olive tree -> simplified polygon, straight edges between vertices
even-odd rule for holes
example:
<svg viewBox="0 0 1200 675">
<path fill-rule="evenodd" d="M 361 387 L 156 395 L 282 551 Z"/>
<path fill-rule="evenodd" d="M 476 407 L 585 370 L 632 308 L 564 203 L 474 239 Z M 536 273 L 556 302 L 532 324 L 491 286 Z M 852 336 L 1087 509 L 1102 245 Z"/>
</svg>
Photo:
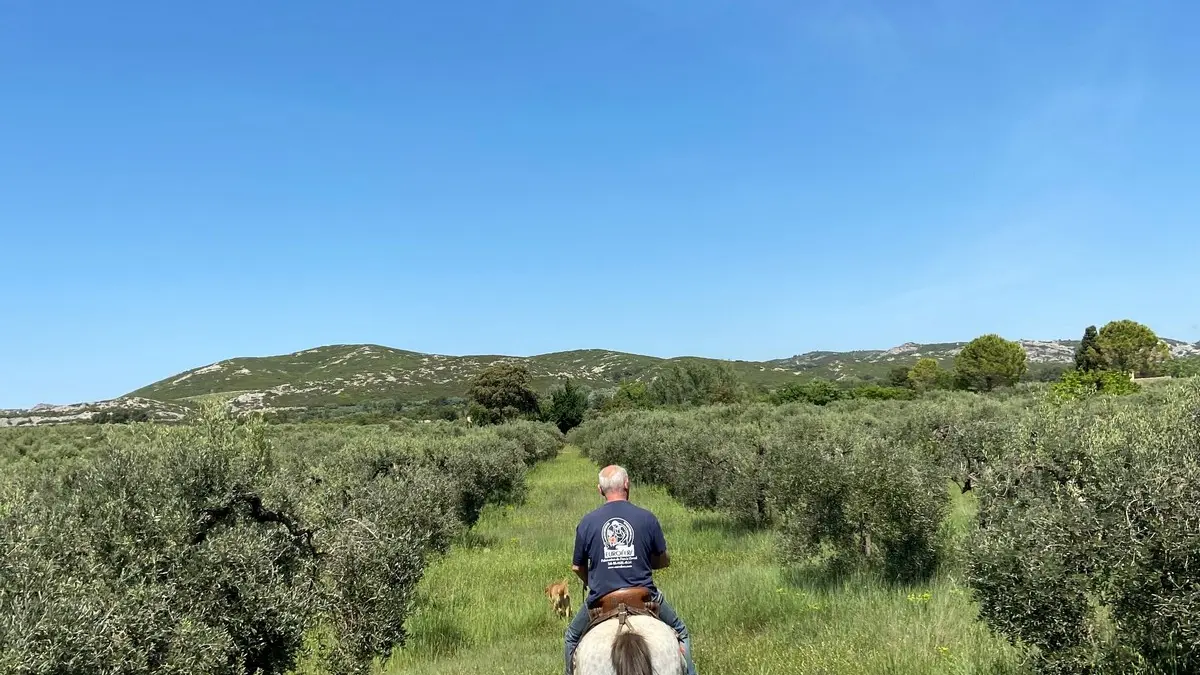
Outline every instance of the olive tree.
<svg viewBox="0 0 1200 675">
<path fill-rule="evenodd" d="M 528 455 L 549 456 L 562 441 L 548 425 L 533 424 L 500 432 L 442 425 L 413 425 L 409 428 L 270 429 L 255 419 L 230 418 L 211 405 L 190 425 L 171 427 L 140 424 L 104 431 L 101 445 L 58 471 L 32 465 L 18 475 L 0 477 L 0 672 L 39 674 L 86 672 L 157 673 L 281 673 L 293 669 L 310 636 L 321 644 L 315 655 L 332 672 L 365 672 L 372 660 L 405 643 L 404 626 L 416 586 L 430 560 L 447 548 L 454 533 L 476 522 L 483 507 L 522 499 Z"/>
<path fill-rule="evenodd" d="M 980 480 L 980 527 L 972 537 L 969 581 L 981 603 L 981 616 L 995 631 L 1033 648 L 1037 670 L 1046 673 L 1180 673 L 1200 670 L 1200 588 L 1194 567 L 1200 554 L 1200 386 L 1194 383 L 1162 393 L 1162 401 L 1139 400 L 1134 397 L 1097 397 L 1045 408 L 1023 426 L 1005 460 L 993 464 Z"/>
<path fill-rule="evenodd" d="M 699 405 L 737 402 L 745 397 L 745 387 L 731 367 L 726 363 L 695 360 L 685 360 L 668 363 L 650 385 L 648 391 L 650 399 L 658 405 Z"/>
<path fill-rule="evenodd" d="M 938 469 L 893 435 L 865 428 L 854 417 L 826 415 L 788 420 L 770 440 L 769 474 L 772 507 L 782 514 L 781 544 L 789 557 L 800 561 L 817 555 L 828 546 L 833 552 L 830 570 L 839 572 L 861 567 L 880 570 L 888 580 L 903 582 L 925 580 L 934 574 L 944 554 L 944 543 L 940 537 L 941 524 L 947 514 L 949 497 Z"/>
<path fill-rule="evenodd" d="M 293 665 L 306 628 L 321 609 L 311 589 L 319 583 L 319 555 L 313 524 L 300 515 L 294 483 L 280 475 L 260 429 L 210 417 L 197 427 L 175 430 L 145 428 L 131 443 L 111 443 L 91 462 L 63 476 L 40 476 L 26 480 L 24 494 L 0 519 L 0 659 L 0 671 L 31 673 L 78 672 L 178 672 L 187 670 L 220 673 L 283 672 Z"/>
</svg>

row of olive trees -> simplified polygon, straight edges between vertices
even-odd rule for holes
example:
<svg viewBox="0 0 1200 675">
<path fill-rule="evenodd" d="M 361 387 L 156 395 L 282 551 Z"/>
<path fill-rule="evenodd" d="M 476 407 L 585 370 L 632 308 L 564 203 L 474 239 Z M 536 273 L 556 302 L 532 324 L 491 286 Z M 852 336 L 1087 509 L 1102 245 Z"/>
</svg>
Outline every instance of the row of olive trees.
<svg viewBox="0 0 1200 675">
<path fill-rule="evenodd" d="M 965 394 L 947 394 L 928 400 L 884 404 L 867 401 L 842 402 L 822 408 L 805 405 L 770 406 L 762 404 L 673 411 L 659 410 L 622 413 L 591 421 L 573 433 L 573 439 L 598 463 L 622 463 L 636 479 L 665 486 L 669 493 L 691 507 L 721 509 L 744 523 L 779 526 L 785 549 L 800 559 L 824 550 L 835 551 L 829 562 L 840 568 L 863 566 L 878 568 L 892 579 L 917 579 L 933 574 L 946 551 L 942 529 L 949 498 L 948 481 L 953 479 L 966 492 L 990 457 L 992 438 L 1013 428 L 1010 420 L 1020 414 L 1021 403 L 1007 404 Z"/>
<path fill-rule="evenodd" d="M 1010 444 L 979 478 L 979 529 L 971 536 L 969 580 L 981 604 L 981 616 L 995 631 L 1031 648 L 1034 666 L 1043 673 L 1200 673 L 1200 423 L 1200 383 L 1192 381 L 1124 398 L 1098 397 L 1046 408 L 1023 422 L 1019 433 L 1006 436 Z"/>
<path fill-rule="evenodd" d="M 0 474 L 9 473 L 26 467 L 51 465 L 60 466 L 93 454 L 103 442 L 103 433 L 93 426 L 77 424 L 48 426 L 31 426 L 0 428 Z M 115 427 L 108 431 L 118 434 L 125 432 L 125 428 Z"/>
<path fill-rule="evenodd" d="M 1028 648 L 1033 669 L 1045 673 L 1184 673 L 1200 669 L 1200 578 L 1194 571 L 1200 556 L 1200 383 L 1190 381 L 1152 389 L 1135 396 L 1054 400 L 1032 395 L 1004 399 L 945 393 L 918 401 L 881 404 L 842 401 L 826 407 L 752 405 L 632 412 L 590 421 L 572 436 L 596 462 L 625 464 L 635 480 L 659 484 L 690 507 L 722 509 L 740 520 L 774 527 L 788 560 L 822 560 L 841 569 L 867 566 L 896 581 L 926 578 L 951 557 L 957 570 L 965 557 L 968 580 L 981 604 L 981 616 L 993 630 Z M 979 523 L 967 540 L 947 537 L 948 478 L 979 496 Z"/>
<path fill-rule="evenodd" d="M 29 465 L 0 482 L 0 673 L 123 672 L 281 673 L 293 668 L 308 644 L 331 672 L 358 672 L 405 641 L 404 623 L 415 588 L 430 558 L 445 550 L 456 533 L 475 522 L 484 506 L 521 499 L 527 465 L 557 452 L 562 435 L 539 424 L 470 431 L 448 425 L 417 425 L 397 431 L 384 427 L 272 427 L 250 420 L 235 420 L 211 410 L 190 425 L 171 428 L 149 425 L 103 430 L 104 441 L 60 469 L 50 462 Z"/>
</svg>

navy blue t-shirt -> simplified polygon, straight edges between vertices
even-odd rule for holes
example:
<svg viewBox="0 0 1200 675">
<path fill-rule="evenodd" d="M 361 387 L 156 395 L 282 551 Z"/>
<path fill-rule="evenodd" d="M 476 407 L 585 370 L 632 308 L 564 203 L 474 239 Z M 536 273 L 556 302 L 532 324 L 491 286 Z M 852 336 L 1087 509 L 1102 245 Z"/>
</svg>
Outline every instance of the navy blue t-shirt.
<svg viewBox="0 0 1200 675">
<path fill-rule="evenodd" d="M 651 556 L 666 553 L 665 538 L 657 518 L 649 511 L 623 499 L 606 503 L 584 516 L 576 529 L 573 564 L 588 571 L 589 591 L 586 601 L 589 605 L 607 593 L 623 588 L 642 587 L 656 591 L 652 578 Z"/>
</svg>

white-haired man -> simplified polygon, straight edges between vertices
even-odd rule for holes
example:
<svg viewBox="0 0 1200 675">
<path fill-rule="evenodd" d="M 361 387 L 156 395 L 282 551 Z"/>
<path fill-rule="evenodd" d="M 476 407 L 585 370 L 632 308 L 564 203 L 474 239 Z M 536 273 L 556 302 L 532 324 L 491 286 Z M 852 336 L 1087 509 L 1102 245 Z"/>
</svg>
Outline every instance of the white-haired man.
<svg viewBox="0 0 1200 675">
<path fill-rule="evenodd" d="M 652 570 L 667 568 L 670 562 L 664 534 L 658 520 L 649 510 L 636 506 L 629 501 L 629 477 L 621 466 L 611 465 L 600 471 L 598 489 L 605 503 L 584 516 L 576 528 L 572 569 L 588 590 L 582 606 L 568 627 L 565 636 L 565 674 L 572 675 L 573 654 L 589 621 L 588 608 L 606 594 L 624 588 L 642 587 L 651 591 L 658 606 L 659 618 L 675 629 L 682 645 L 689 675 L 696 675 L 691 655 L 691 643 L 687 628 L 653 583 Z"/>
</svg>

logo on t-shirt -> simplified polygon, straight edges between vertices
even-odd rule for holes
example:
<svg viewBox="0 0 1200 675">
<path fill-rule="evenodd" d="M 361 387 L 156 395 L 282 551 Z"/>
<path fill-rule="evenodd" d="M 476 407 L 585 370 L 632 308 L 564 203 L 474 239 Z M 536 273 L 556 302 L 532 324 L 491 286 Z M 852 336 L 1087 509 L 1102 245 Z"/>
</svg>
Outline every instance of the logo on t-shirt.
<svg viewBox="0 0 1200 675">
<path fill-rule="evenodd" d="M 604 548 L 603 558 L 605 562 L 633 559 L 637 557 L 634 546 L 634 531 L 629 522 L 621 518 L 612 518 L 605 522 L 602 529 L 603 544 Z"/>
</svg>

